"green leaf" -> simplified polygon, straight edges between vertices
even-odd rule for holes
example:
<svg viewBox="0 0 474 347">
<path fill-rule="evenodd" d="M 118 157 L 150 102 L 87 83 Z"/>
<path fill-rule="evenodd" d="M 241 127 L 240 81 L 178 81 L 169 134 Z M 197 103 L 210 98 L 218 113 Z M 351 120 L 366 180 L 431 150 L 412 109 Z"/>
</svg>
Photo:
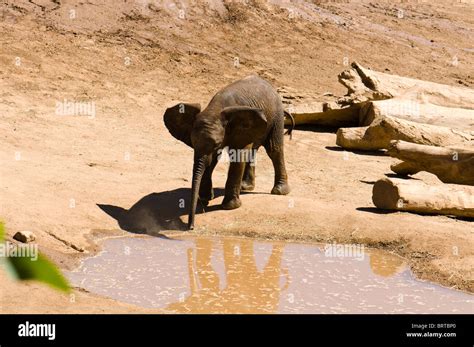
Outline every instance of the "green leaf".
<svg viewBox="0 0 474 347">
<path fill-rule="evenodd" d="M 0 259 L 0 262 L 9 274 L 15 278 L 22 280 L 34 280 L 46 283 L 57 289 L 68 292 L 70 287 L 67 281 L 55 265 L 42 254 L 38 254 L 37 257 L 8 257 Z M 0 244 L 4 239 L 4 226 L 3 222 L 0 222 Z"/>
<path fill-rule="evenodd" d="M 9 272 L 14 274 L 14 276 L 22 280 L 34 280 L 46 283 L 57 289 L 68 292 L 70 289 L 69 283 L 53 263 L 43 255 L 39 253 L 37 259 L 26 257 L 10 257 L 6 259 L 10 266 L 7 265 Z"/>
</svg>

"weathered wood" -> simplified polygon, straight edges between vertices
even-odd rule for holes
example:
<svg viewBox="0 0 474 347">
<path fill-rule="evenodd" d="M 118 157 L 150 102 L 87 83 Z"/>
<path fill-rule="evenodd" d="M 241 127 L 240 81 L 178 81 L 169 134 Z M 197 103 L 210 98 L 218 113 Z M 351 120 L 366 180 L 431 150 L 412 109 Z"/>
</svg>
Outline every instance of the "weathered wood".
<svg viewBox="0 0 474 347">
<path fill-rule="evenodd" d="M 452 215 L 464 217 L 474 217 L 474 187 L 458 185 L 443 184 L 431 186 L 416 180 L 409 180 L 393 178 L 383 178 L 375 183 L 373 187 L 373 194 L 372 198 L 374 205 L 378 208 L 388 210 L 406 211 L 424 214 L 435 214 Z"/>
<path fill-rule="evenodd" d="M 368 126 L 377 118 L 384 116 L 399 118 L 415 122 L 448 127 L 455 129 L 467 131 L 474 131 L 474 110 L 462 108 L 452 108 L 425 103 L 412 99 L 402 99 L 397 98 L 391 99 L 368 102 L 361 106 L 359 116 L 359 126 Z"/>
<path fill-rule="evenodd" d="M 355 105 L 342 108 L 332 108 L 327 102 L 321 102 L 319 103 L 314 103 L 289 107 L 288 110 L 294 117 L 296 125 L 308 124 L 309 125 L 319 125 L 338 128 L 341 127 L 346 127 L 357 126 L 359 122 L 359 111 L 360 107 L 359 105 Z M 288 119 L 285 120 L 285 125 L 291 125 L 291 121 Z"/>
<path fill-rule="evenodd" d="M 367 150 L 372 150 L 387 149 L 391 140 L 401 140 L 414 143 L 438 146 L 449 146 L 454 145 L 469 146 L 473 146 L 474 135 L 464 132 L 445 127 L 438 126 L 413 122 L 393 117 L 380 117 L 373 122 L 370 126 L 351 128 L 340 128 L 337 133 L 336 144 L 346 149 Z"/>
<path fill-rule="evenodd" d="M 450 183 L 470 185 L 474 185 L 474 150 L 449 148 L 422 145 L 410 143 L 402 141 L 392 141 L 387 152 L 391 156 L 403 160 L 403 162 L 392 165 L 391 168 L 395 173 L 402 175 L 412 175 L 421 171 L 426 171 L 435 174 L 443 183 Z"/>
<path fill-rule="evenodd" d="M 410 99 L 423 100 L 424 102 L 447 107 L 458 107 L 470 109 L 474 109 L 474 90 L 466 87 L 458 87 L 431 82 L 374 71 L 366 68 L 355 62 L 351 64 L 352 70 L 343 71 L 339 76 L 339 81 L 348 88 L 348 92 L 354 99 L 363 101 L 368 100 L 379 100 L 400 97 Z"/>
<path fill-rule="evenodd" d="M 291 106 L 288 110 L 293 116 L 297 125 L 308 124 L 339 127 L 366 126 L 370 124 L 379 116 L 386 116 L 404 119 L 416 122 L 450 127 L 461 130 L 474 130 L 474 90 L 467 88 L 457 87 L 377 72 L 365 68 L 354 61 L 352 69 L 343 71 L 338 77 L 340 82 L 348 88 L 348 94 L 331 103 L 325 102 L 317 102 L 303 105 Z M 287 95 L 286 99 L 292 99 L 293 95 Z M 290 124 L 290 120 L 286 120 L 284 124 Z M 387 100 L 385 99 L 397 98 L 397 100 Z M 280 93 L 287 92 L 280 89 Z"/>
</svg>

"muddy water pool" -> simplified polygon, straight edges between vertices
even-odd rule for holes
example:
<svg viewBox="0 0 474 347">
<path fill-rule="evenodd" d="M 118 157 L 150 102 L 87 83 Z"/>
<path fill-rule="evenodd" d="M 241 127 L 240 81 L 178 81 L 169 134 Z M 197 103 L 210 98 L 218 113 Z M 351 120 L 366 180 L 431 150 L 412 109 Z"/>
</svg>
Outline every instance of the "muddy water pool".
<svg viewBox="0 0 474 347">
<path fill-rule="evenodd" d="M 402 258 L 387 252 L 367 249 L 360 245 L 321 245 L 262 241 L 240 238 L 179 236 L 172 239 L 149 237 L 126 237 L 105 240 L 103 244 L 103 251 L 96 256 L 84 260 L 78 269 L 66 274 L 73 284 L 95 293 L 140 306 L 178 313 L 474 313 L 474 296 L 415 279 Z"/>
</svg>

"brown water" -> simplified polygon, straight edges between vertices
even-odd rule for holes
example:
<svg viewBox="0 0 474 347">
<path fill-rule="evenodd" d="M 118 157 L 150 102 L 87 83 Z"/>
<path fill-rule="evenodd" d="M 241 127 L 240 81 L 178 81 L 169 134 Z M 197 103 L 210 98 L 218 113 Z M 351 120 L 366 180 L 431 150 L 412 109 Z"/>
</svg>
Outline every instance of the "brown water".
<svg viewBox="0 0 474 347">
<path fill-rule="evenodd" d="M 94 257 L 86 259 L 76 271 L 67 274 L 71 282 L 92 292 L 144 307 L 161 309 L 171 312 L 188 313 L 473 313 L 473 295 L 452 290 L 433 284 L 416 280 L 406 266 L 403 259 L 386 252 L 363 249 L 356 245 L 343 249 L 338 245 L 324 246 L 277 242 L 265 242 L 248 239 L 220 237 L 219 238 L 187 236 L 174 240 L 149 237 L 108 239 L 104 244 L 104 251 Z"/>
</svg>

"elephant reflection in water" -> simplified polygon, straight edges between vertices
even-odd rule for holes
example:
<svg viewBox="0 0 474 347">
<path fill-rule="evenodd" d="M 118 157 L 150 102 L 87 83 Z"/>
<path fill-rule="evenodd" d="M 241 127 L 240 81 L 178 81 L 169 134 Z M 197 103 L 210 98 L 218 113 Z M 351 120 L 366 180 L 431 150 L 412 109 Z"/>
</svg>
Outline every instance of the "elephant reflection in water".
<svg viewBox="0 0 474 347">
<path fill-rule="evenodd" d="M 386 277 L 391 277 L 404 270 L 406 265 L 403 258 L 389 253 L 377 251 L 373 251 L 370 255 L 370 266 L 373 273 L 379 276 Z"/>
<path fill-rule="evenodd" d="M 178 313 L 273 313 L 277 311 L 281 292 L 287 288 L 289 284 L 288 270 L 281 268 L 281 263 L 284 245 L 280 244 L 273 244 L 272 252 L 262 272 L 257 269 L 253 248 L 253 240 L 246 240 L 226 239 L 222 241 L 225 272 L 225 288 L 220 290 L 220 279 L 211 264 L 211 258 L 213 250 L 217 250 L 214 246 L 214 242 L 221 244 L 221 241 L 214 241 L 210 239 L 203 238 L 196 241 L 196 258 L 193 257 L 193 249 L 188 249 L 188 268 L 191 294 L 183 300 L 169 305 L 166 309 Z M 280 287 L 280 278 L 285 278 L 284 287 Z"/>
</svg>

